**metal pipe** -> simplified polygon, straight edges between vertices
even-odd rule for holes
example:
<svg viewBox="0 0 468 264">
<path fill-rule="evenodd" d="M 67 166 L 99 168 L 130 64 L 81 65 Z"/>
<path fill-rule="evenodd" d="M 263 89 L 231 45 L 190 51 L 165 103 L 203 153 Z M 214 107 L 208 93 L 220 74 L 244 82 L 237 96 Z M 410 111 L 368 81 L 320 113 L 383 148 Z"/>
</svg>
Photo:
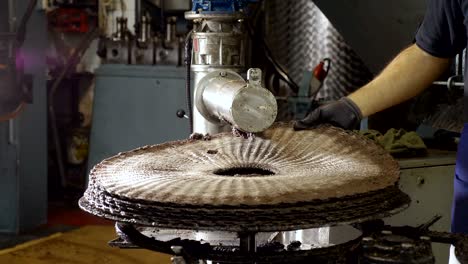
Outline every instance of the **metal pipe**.
<svg viewBox="0 0 468 264">
<path fill-rule="evenodd" d="M 141 30 L 142 24 L 141 26 L 142 15 L 141 0 L 135 0 L 135 15 L 137 34 L 141 32 L 138 31 Z"/>
<path fill-rule="evenodd" d="M 465 56 L 464 55 L 465 51 L 461 51 L 456 57 L 455 65 L 456 71 L 456 75 L 460 76 L 464 75 L 464 60 Z"/>
<path fill-rule="evenodd" d="M 10 119 L 8 123 L 8 143 L 11 145 L 16 145 L 15 134 L 15 121 L 12 119 Z"/>
<path fill-rule="evenodd" d="M 161 33 L 164 33 L 165 29 L 165 0 L 161 0 L 160 3 L 160 29 Z"/>
<path fill-rule="evenodd" d="M 17 1 L 12 0 L 8 0 L 8 12 L 9 18 L 8 16 L 9 32 L 11 33 L 15 33 L 16 29 L 16 15 L 15 2 Z"/>
<path fill-rule="evenodd" d="M 254 233 L 239 233 L 240 245 L 240 251 L 243 253 L 255 253 L 256 251 L 256 234 Z"/>
<path fill-rule="evenodd" d="M 275 97 L 261 85 L 261 69 L 252 69 L 247 73 L 251 78 L 246 82 L 239 74 L 245 70 L 245 46 L 246 36 L 244 26 L 245 15 L 242 11 L 225 14 L 211 11 L 206 12 L 190 11 L 185 13 L 185 19 L 194 21 L 193 37 L 192 68 L 195 86 L 193 116 L 194 132 L 214 134 L 230 129 L 229 125 L 236 129 L 249 133 L 261 132 L 269 127 L 276 120 L 277 108 Z"/>
<path fill-rule="evenodd" d="M 464 87 L 464 83 L 462 82 L 454 82 L 450 83 L 447 81 L 436 81 L 432 83 L 435 85 L 448 86 L 449 86 L 449 85 L 453 87 L 453 86 L 458 87 Z"/>
<path fill-rule="evenodd" d="M 10 33 L 14 34 L 16 31 L 16 16 L 15 1 L 13 0 L 8 0 L 8 17 L 9 33 Z M 9 41 L 8 46 L 8 55 L 11 60 L 13 58 L 15 54 L 15 45 L 14 41 Z"/>
<path fill-rule="evenodd" d="M 176 40 L 176 35 L 177 31 L 176 29 L 177 17 L 170 17 L 167 19 L 166 30 L 166 41 L 168 44 L 174 42 L 172 41 Z"/>
<path fill-rule="evenodd" d="M 276 118 L 277 112 L 277 105 L 275 97 L 266 89 L 261 86 L 261 69 L 250 69 L 248 73 L 249 81 L 247 82 L 239 75 L 236 72 L 220 70 L 207 74 L 204 78 L 199 81 L 196 94 L 196 107 L 204 117 L 214 123 L 218 123 L 222 120 L 235 128 L 245 132 L 254 133 L 263 131 L 272 125 Z"/>
</svg>

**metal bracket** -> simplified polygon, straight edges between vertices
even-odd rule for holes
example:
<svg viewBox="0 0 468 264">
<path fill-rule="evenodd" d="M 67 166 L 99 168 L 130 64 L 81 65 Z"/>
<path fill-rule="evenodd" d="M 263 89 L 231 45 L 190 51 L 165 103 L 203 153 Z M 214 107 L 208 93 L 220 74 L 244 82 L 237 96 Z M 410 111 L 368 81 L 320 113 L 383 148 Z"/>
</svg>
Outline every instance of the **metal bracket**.
<svg viewBox="0 0 468 264">
<path fill-rule="evenodd" d="M 434 85 L 438 85 L 445 86 L 450 90 L 454 89 L 456 87 L 462 89 L 463 89 L 464 85 L 463 78 L 465 76 L 459 75 L 455 75 L 450 77 L 449 77 L 447 81 L 437 81 L 433 82 Z M 457 80 L 461 80 L 461 81 L 457 81 Z"/>
<path fill-rule="evenodd" d="M 252 68 L 248 70 L 247 75 L 247 79 L 249 83 L 250 84 L 256 86 L 261 86 L 262 80 L 262 73 L 261 69 L 257 68 Z"/>
<path fill-rule="evenodd" d="M 184 256 L 184 251 L 182 246 L 172 246 L 171 249 L 175 254 L 175 256 L 171 257 L 171 260 L 172 264 L 188 264 Z"/>
</svg>

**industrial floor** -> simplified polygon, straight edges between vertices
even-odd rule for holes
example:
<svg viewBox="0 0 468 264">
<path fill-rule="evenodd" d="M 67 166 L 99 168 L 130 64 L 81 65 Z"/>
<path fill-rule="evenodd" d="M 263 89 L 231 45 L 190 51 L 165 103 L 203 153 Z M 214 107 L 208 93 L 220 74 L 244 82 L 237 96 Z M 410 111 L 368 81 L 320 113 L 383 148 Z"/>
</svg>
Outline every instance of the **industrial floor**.
<svg viewBox="0 0 468 264">
<path fill-rule="evenodd" d="M 145 250 L 140 250 L 130 249 L 124 250 L 108 247 L 107 242 L 115 238 L 116 236 L 112 222 L 99 219 L 82 212 L 77 208 L 62 209 L 49 211 L 49 224 L 34 232 L 17 236 L 0 236 L 0 263 L 17 264 L 136 264 L 163 264 L 170 263 L 170 256 L 156 253 Z"/>
</svg>

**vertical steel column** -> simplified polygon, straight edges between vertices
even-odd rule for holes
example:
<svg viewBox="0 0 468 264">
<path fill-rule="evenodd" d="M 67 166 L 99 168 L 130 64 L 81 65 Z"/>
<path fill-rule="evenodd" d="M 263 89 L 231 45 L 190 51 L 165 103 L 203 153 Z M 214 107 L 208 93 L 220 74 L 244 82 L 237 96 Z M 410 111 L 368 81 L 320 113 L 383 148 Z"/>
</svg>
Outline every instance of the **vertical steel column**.
<svg viewBox="0 0 468 264">
<path fill-rule="evenodd" d="M 256 235 L 257 234 L 248 232 L 249 233 L 239 233 L 240 245 L 240 251 L 244 253 L 255 253 L 256 251 Z"/>
</svg>

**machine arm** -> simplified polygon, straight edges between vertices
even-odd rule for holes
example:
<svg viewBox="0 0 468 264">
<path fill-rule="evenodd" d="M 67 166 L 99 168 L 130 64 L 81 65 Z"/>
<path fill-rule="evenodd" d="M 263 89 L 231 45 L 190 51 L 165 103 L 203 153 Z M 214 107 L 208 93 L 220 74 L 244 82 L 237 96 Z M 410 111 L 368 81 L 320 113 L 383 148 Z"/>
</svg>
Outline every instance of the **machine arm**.
<svg viewBox="0 0 468 264">
<path fill-rule="evenodd" d="M 194 83 L 193 132 L 213 134 L 224 131 L 229 130 L 229 125 L 239 130 L 250 133 L 260 132 L 270 127 L 277 117 L 277 105 L 275 97 L 266 89 L 262 85 L 262 74 L 260 69 L 250 69 L 247 73 L 247 82 L 241 75 L 245 72 L 247 48 L 245 27 L 244 23 L 246 16 L 245 10 L 249 2 L 257 2 L 249 0 L 193 0 L 193 9 L 185 13 L 186 19 L 194 21 L 194 29 L 191 37 L 192 45 L 191 68 L 194 75 Z"/>
</svg>

